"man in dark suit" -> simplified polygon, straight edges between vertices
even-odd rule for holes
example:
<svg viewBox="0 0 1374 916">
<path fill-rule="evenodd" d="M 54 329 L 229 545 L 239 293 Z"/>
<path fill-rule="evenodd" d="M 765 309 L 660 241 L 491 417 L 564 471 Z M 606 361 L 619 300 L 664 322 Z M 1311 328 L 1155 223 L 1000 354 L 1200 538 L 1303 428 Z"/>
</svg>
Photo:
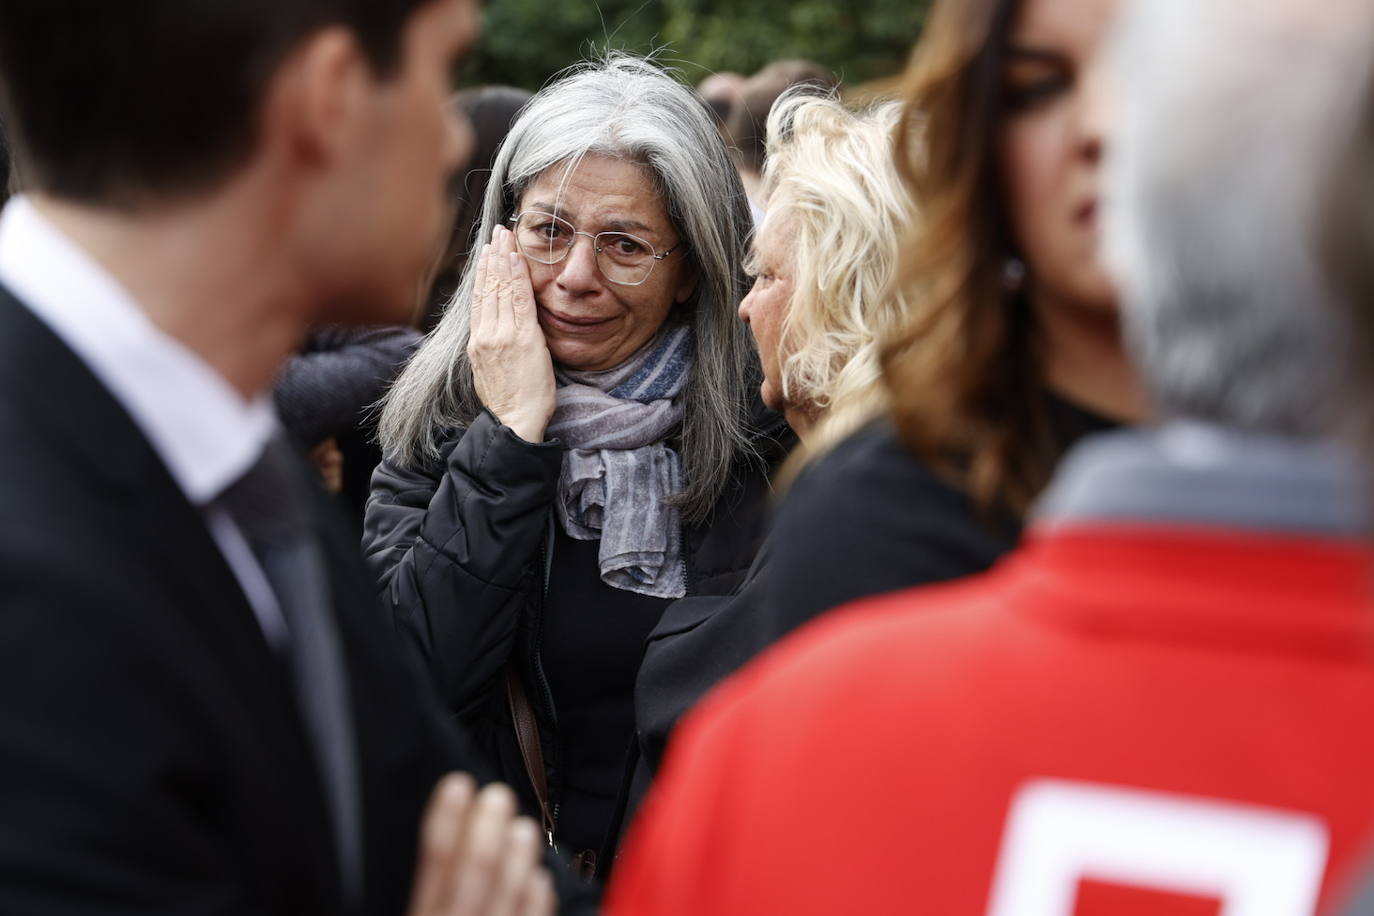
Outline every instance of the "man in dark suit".
<svg viewBox="0 0 1374 916">
<path fill-rule="evenodd" d="M 313 323 L 403 321 L 446 217 L 441 192 L 467 141 L 445 112 L 450 70 L 476 35 L 474 0 L 151 0 L 98 4 L 74 0 L 8 0 L 0 5 L 0 85 L 4 121 L 33 179 L 0 215 L 0 734 L 0 912 L 32 914 L 144 913 L 544 913 L 553 906 L 534 824 L 516 816 L 510 791 L 443 774 L 474 761 L 396 654 L 352 544 L 336 532 L 307 470 L 283 449 L 267 394 L 279 365 Z"/>
</svg>

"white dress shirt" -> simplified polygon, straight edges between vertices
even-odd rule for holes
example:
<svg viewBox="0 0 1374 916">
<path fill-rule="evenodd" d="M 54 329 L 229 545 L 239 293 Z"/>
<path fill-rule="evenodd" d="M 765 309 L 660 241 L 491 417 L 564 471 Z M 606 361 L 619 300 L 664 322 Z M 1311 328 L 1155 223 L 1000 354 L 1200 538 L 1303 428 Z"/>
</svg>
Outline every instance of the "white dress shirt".
<svg viewBox="0 0 1374 916">
<path fill-rule="evenodd" d="M 155 450 L 189 501 L 199 508 L 214 539 L 247 596 L 269 642 L 280 649 L 287 637 L 286 626 L 272 588 L 243 536 L 225 510 L 211 502 L 251 467 L 278 426 L 268 394 L 248 402 L 217 372 L 196 353 L 158 328 L 114 277 L 42 215 L 23 195 L 11 199 L 0 215 L 0 281 L 77 355 L 128 413 Z"/>
</svg>

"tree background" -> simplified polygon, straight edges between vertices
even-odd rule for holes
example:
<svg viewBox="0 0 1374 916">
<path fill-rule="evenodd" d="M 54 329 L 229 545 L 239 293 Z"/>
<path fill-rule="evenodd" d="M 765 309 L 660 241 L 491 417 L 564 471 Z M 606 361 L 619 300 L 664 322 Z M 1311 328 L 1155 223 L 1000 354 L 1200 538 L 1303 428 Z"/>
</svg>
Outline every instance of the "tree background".
<svg viewBox="0 0 1374 916">
<path fill-rule="evenodd" d="M 784 58 L 808 58 L 832 70 L 850 87 L 899 73 L 922 24 L 930 0 L 538 0 L 491 0 L 485 5 L 483 36 L 462 74 L 462 86 L 502 83 L 536 90 L 554 74 L 574 62 L 612 49 L 644 54 L 658 50 L 659 59 L 678 68 L 682 77 L 694 85 L 711 72 L 733 70 L 749 75 L 771 61 Z"/>
</svg>

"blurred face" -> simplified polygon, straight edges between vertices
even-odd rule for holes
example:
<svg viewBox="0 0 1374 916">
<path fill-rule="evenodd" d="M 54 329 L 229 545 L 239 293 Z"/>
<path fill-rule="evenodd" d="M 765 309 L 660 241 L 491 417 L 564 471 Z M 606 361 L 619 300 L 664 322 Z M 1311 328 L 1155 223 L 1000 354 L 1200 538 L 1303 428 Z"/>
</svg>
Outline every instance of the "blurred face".
<svg viewBox="0 0 1374 916">
<path fill-rule="evenodd" d="M 1097 253 L 1100 167 L 1103 152 L 1104 88 L 1104 43 L 1118 0 L 1023 0 L 1012 28 L 1002 78 L 1007 114 L 1001 131 L 1000 158 L 1014 240 L 1026 263 L 1032 299 L 1109 312 L 1116 308 L 1116 294 Z"/>
<path fill-rule="evenodd" d="M 669 257 L 655 263 L 647 279 L 637 287 L 610 283 L 601 273 L 590 238 L 579 235 L 564 260 L 550 265 L 527 259 L 541 327 L 554 363 L 574 370 L 597 371 L 619 366 L 654 337 L 675 305 L 688 299 L 694 287 L 694 275 L 687 262 L 685 242 L 674 228 L 646 167 L 603 155 L 587 155 L 570 174 L 562 163 L 551 167 L 530 184 L 517 204 L 516 213 L 534 209 L 560 217 L 584 233 L 626 232 L 646 241 L 660 254 L 674 248 Z"/>
<path fill-rule="evenodd" d="M 764 375 L 760 391 L 762 400 L 770 409 L 782 411 L 786 406 L 783 394 L 781 367 L 788 354 L 782 352 L 781 330 L 793 292 L 793 260 L 791 248 L 792 234 L 789 215 L 784 207 L 773 205 L 760 233 L 756 236 L 753 245 L 757 274 L 752 288 L 739 307 L 740 318 L 749 326 L 757 343 Z"/>
<path fill-rule="evenodd" d="M 404 30 L 399 68 L 384 79 L 370 81 L 352 167 L 340 196 L 351 201 L 352 209 L 334 214 L 340 224 L 323 230 L 355 236 L 354 246 L 340 257 L 336 270 L 348 287 L 340 294 L 333 319 L 405 324 L 414 314 L 418 290 L 434 256 L 435 239 L 446 236 L 452 216 L 445 192 L 450 176 L 471 153 L 472 135 L 467 121 L 446 103 L 451 91 L 453 71 L 478 34 L 475 0 L 431 0 L 413 13 Z"/>
</svg>

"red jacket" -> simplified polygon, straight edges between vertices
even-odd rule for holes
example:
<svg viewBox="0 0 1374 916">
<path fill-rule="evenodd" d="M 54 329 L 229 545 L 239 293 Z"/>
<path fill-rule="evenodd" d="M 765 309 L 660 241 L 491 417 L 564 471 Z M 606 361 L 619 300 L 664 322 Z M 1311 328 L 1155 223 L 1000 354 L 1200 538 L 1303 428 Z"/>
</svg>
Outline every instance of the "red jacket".
<svg viewBox="0 0 1374 916">
<path fill-rule="evenodd" d="M 1260 902 L 1254 913 L 1308 913 L 1318 893 L 1328 900 L 1374 830 L 1374 637 L 1368 551 L 1355 539 L 1303 539 L 1224 529 L 1084 521 L 1034 531 L 1026 545 L 988 575 L 949 586 L 885 596 L 815 623 L 720 689 L 687 721 L 671 748 L 662 780 L 633 831 L 608 901 L 613 914 L 1024 914 L 1216 914 L 1221 903 Z"/>
</svg>

